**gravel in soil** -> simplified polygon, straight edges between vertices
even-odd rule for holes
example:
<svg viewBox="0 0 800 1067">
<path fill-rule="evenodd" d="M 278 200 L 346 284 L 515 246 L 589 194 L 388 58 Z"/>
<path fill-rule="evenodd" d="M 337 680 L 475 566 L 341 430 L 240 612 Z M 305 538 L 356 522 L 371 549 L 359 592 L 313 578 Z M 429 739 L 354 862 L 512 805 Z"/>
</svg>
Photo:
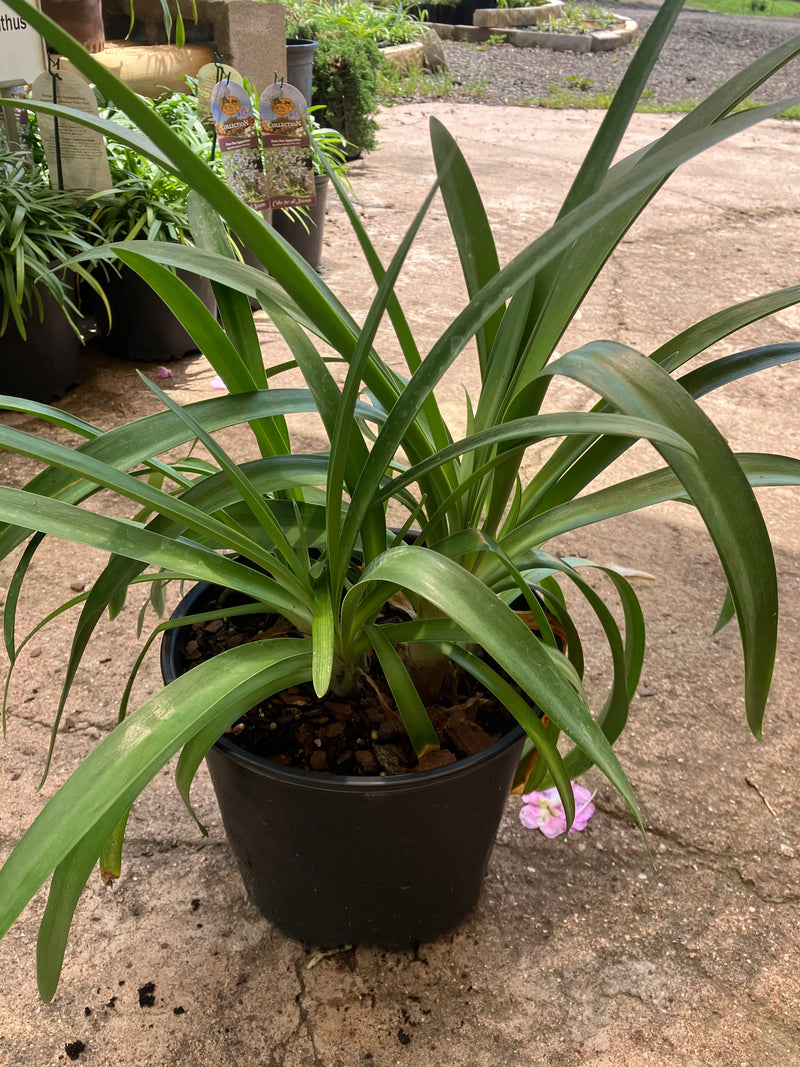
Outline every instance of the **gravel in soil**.
<svg viewBox="0 0 800 1067">
<path fill-rule="evenodd" d="M 557 52 L 548 49 L 442 41 L 453 89 L 444 95 L 448 101 L 501 105 L 546 105 L 546 98 L 567 94 L 572 106 L 580 107 L 582 96 L 589 104 L 591 96 L 617 89 L 642 35 L 658 11 L 656 5 L 644 4 L 614 5 L 614 12 L 637 22 L 640 32 L 632 44 L 613 51 L 589 53 Z M 645 88 L 645 102 L 652 107 L 665 107 L 700 101 L 747 64 L 800 31 L 799 19 L 723 15 L 719 13 L 683 10 Z M 754 102 L 771 102 L 800 94 L 800 62 L 793 60 L 751 95 Z M 424 90 L 416 99 L 432 99 L 436 94 L 425 95 Z"/>
<path fill-rule="evenodd" d="M 367 659 L 366 670 L 357 673 L 355 695 L 346 701 L 329 694 L 320 699 L 310 683 L 293 686 L 256 705 L 226 732 L 229 739 L 242 748 L 279 765 L 323 773 L 354 776 L 403 774 L 445 766 L 484 750 L 511 729 L 513 721 L 507 712 L 467 674 L 448 670 L 436 679 L 436 691 L 427 694 L 424 702 L 439 739 L 440 748 L 424 754 L 418 759 L 380 671 Z M 192 634 L 182 650 L 187 668 L 245 642 L 281 637 L 292 640 L 291 626 L 277 615 L 222 617 L 192 625 Z"/>
</svg>

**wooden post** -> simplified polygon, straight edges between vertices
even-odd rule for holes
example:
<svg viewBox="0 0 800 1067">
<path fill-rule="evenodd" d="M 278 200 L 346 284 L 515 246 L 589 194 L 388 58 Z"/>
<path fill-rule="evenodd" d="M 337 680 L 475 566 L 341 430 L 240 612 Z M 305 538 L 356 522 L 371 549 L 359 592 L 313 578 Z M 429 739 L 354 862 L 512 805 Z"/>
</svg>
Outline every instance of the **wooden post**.
<svg viewBox="0 0 800 1067">
<path fill-rule="evenodd" d="M 4 101 L 13 101 L 13 98 L 7 96 L 8 89 L 0 87 L 0 109 L 5 127 L 7 144 L 10 151 L 18 151 L 22 148 L 19 136 L 19 130 L 16 115 L 17 105 L 10 103 Z"/>
</svg>

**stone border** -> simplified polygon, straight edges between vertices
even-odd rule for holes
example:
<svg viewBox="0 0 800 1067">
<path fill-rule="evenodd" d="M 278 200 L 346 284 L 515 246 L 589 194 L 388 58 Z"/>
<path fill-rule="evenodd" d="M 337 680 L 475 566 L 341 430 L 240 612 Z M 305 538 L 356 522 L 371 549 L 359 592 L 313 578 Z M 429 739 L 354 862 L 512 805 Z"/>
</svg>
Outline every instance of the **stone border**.
<svg viewBox="0 0 800 1067">
<path fill-rule="evenodd" d="M 391 45 L 381 49 L 381 54 L 391 66 L 398 69 L 405 70 L 416 64 L 423 65 L 425 48 L 424 42 L 422 40 L 396 45 Z"/>
<path fill-rule="evenodd" d="M 597 29 L 585 34 L 566 34 L 524 29 L 510 29 L 505 32 L 506 41 L 518 47 L 544 47 L 555 51 L 590 52 L 609 51 L 630 43 L 638 29 L 637 22 L 625 18 L 624 25 L 609 30 Z"/>
<path fill-rule="evenodd" d="M 561 34 L 526 28 L 453 25 L 433 23 L 428 24 L 442 39 L 475 43 L 487 42 L 490 38 L 504 37 L 505 41 L 518 47 L 541 47 L 556 51 L 569 51 L 583 53 L 613 50 L 631 42 L 638 29 L 638 24 L 632 20 L 620 20 L 620 27 L 610 30 L 595 29 L 585 34 Z M 505 13 L 515 10 L 531 11 L 527 9 L 505 9 Z"/>
<path fill-rule="evenodd" d="M 528 27 L 552 17 L 558 18 L 562 15 L 564 6 L 563 0 L 551 0 L 551 2 L 534 6 L 506 8 L 477 8 L 473 14 L 473 25 L 481 27 Z"/>
</svg>

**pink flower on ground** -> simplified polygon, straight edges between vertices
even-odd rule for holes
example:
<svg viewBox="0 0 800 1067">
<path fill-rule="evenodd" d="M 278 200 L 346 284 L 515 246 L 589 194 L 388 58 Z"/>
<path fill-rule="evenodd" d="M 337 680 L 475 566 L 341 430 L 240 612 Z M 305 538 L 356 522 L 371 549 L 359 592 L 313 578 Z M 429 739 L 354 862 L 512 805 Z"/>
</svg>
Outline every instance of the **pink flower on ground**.
<svg viewBox="0 0 800 1067">
<path fill-rule="evenodd" d="M 225 384 L 219 375 L 215 375 L 211 380 L 209 384 L 210 388 L 223 391 L 227 389 Z"/>
<path fill-rule="evenodd" d="M 530 829 L 538 829 L 550 839 L 566 834 L 566 816 L 557 789 L 552 788 L 539 792 L 532 792 L 522 796 L 523 806 L 519 814 L 520 820 L 524 826 Z M 594 794 L 584 787 L 574 782 L 572 784 L 576 811 L 570 834 L 585 829 L 595 810 L 592 800 Z"/>
<path fill-rule="evenodd" d="M 163 366 L 158 366 L 156 373 L 156 377 L 160 379 L 172 378 L 174 376 L 174 372 L 170 369 Z"/>
</svg>

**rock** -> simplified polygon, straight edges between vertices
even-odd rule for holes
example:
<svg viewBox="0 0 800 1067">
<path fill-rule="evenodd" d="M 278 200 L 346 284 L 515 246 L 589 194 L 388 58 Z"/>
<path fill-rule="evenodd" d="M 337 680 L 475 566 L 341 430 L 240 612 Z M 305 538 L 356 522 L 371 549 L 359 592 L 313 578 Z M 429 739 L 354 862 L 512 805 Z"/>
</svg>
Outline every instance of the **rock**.
<svg viewBox="0 0 800 1067">
<path fill-rule="evenodd" d="M 423 61 L 426 69 L 438 71 L 448 69 L 448 66 L 441 41 L 437 33 L 430 28 L 426 28 L 422 39 L 423 47 Z"/>
</svg>

